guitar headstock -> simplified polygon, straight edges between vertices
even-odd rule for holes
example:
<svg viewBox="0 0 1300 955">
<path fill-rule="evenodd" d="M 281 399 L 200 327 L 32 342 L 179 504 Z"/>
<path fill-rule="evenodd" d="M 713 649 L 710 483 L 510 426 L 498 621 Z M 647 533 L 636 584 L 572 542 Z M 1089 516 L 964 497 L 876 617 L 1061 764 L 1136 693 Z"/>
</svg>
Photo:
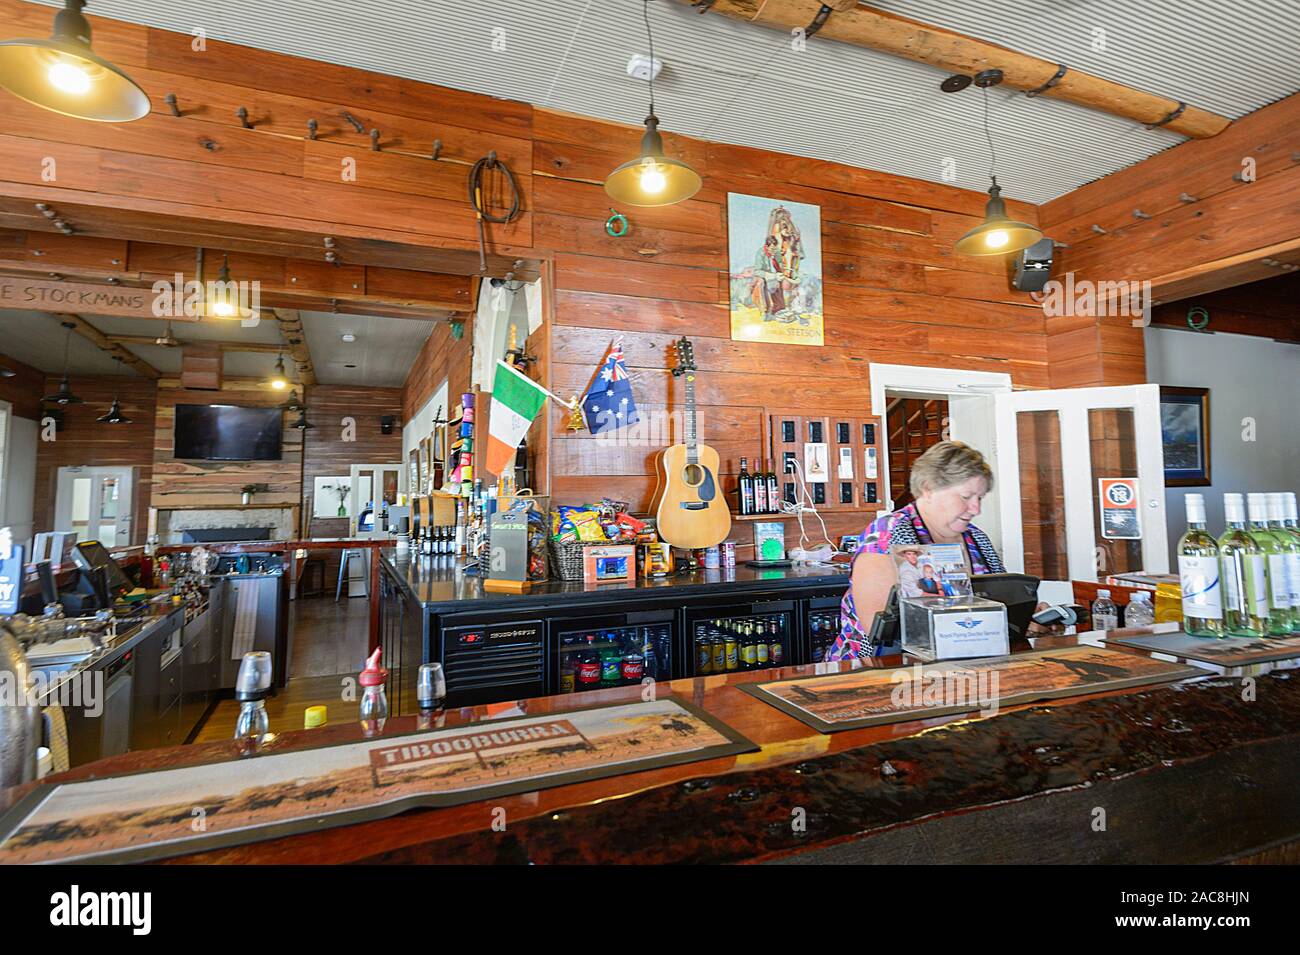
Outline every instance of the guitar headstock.
<svg viewBox="0 0 1300 955">
<path fill-rule="evenodd" d="M 695 372 L 697 368 L 695 362 L 692 343 L 684 336 L 675 343 L 677 365 L 673 370 L 673 376 L 679 376 Z"/>
</svg>

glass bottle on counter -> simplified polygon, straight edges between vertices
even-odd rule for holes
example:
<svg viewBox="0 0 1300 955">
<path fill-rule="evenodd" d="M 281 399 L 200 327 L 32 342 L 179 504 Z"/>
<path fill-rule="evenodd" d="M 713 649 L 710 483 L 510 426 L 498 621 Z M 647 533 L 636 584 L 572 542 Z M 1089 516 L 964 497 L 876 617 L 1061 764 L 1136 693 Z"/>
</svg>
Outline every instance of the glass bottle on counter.
<svg viewBox="0 0 1300 955">
<path fill-rule="evenodd" d="M 1283 492 L 1278 495 L 1281 517 L 1279 533 L 1286 533 L 1294 546 L 1289 553 L 1288 563 L 1293 613 L 1293 633 L 1300 632 L 1300 528 L 1297 524 L 1297 498 L 1295 492 Z"/>
<path fill-rule="evenodd" d="M 748 470 L 746 457 L 742 457 L 738 479 L 738 512 L 742 517 L 755 514 L 755 505 L 753 479 Z"/>
<path fill-rule="evenodd" d="M 1226 529 L 1218 541 L 1222 582 L 1225 629 L 1230 636 L 1262 637 L 1268 629 L 1268 604 L 1264 553 L 1246 529 L 1246 512 L 1243 496 L 1238 493 L 1226 493 L 1224 499 Z"/>
<path fill-rule="evenodd" d="M 1268 534 L 1272 545 L 1267 555 L 1270 596 L 1270 620 L 1276 615 L 1281 617 L 1284 630 L 1275 635 L 1288 635 L 1300 629 L 1300 604 L 1296 599 L 1297 582 L 1293 579 L 1292 568 L 1300 551 L 1300 547 L 1283 525 L 1284 507 L 1281 493 L 1268 493 L 1258 495 L 1262 500 L 1258 506 L 1263 512 L 1257 524 L 1259 532 Z M 1252 533 L 1256 524 L 1253 520 Z"/>
<path fill-rule="evenodd" d="M 1267 634 L 1277 636 L 1289 635 L 1291 628 L 1291 615 L 1290 596 L 1286 577 L 1285 558 L 1286 554 L 1279 541 L 1268 527 L 1269 518 L 1266 494 L 1253 492 L 1247 495 L 1248 524 L 1246 530 L 1262 552 L 1265 571 L 1265 591 L 1267 598 Z"/>
<path fill-rule="evenodd" d="M 752 480 L 755 514 L 765 514 L 770 512 L 767 498 L 767 486 L 762 469 L 762 462 L 761 458 L 756 461 L 756 468 Z"/>
<path fill-rule="evenodd" d="M 775 514 L 781 512 L 781 495 L 777 477 L 774 470 L 769 470 L 763 478 L 767 485 L 767 496 L 769 512 Z M 769 467 L 774 463 L 769 461 Z"/>
<path fill-rule="evenodd" d="M 265 651 L 253 651 L 243 655 L 236 679 L 235 698 L 241 705 L 234 734 L 235 739 L 256 745 L 269 733 L 269 718 L 265 708 L 264 700 L 270 693 L 272 670 L 271 654 Z"/>
<path fill-rule="evenodd" d="M 1221 575 L 1218 544 L 1207 531 L 1204 499 L 1200 493 L 1188 493 L 1185 498 L 1185 504 L 1188 528 L 1178 542 L 1177 553 L 1182 599 L 1183 626 L 1187 633 L 1196 636 L 1220 638 L 1224 635 Z"/>
<path fill-rule="evenodd" d="M 359 717 L 363 732 L 367 736 L 372 736 L 382 732 L 389 714 L 385 685 L 388 673 L 380 664 L 382 648 L 376 647 L 359 677 L 359 682 L 363 689 Z"/>
</svg>

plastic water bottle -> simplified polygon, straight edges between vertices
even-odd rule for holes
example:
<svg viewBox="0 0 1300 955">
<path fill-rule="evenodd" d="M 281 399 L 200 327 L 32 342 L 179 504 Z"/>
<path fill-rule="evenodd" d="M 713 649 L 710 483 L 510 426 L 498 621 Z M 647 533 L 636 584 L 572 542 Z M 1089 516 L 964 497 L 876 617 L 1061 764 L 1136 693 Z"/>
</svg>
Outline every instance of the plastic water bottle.
<svg viewBox="0 0 1300 955">
<path fill-rule="evenodd" d="M 1118 609 L 1115 603 L 1111 600 L 1109 589 L 1098 589 L 1097 598 L 1092 605 L 1092 625 L 1094 630 L 1106 631 L 1118 628 Z"/>
<path fill-rule="evenodd" d="M 1150 599 L 1150 594 L 1146 591 L 1141 590 L 1134 593 L 1125 610 L 1125 627 L 1148 627 L 1154 625 L 1154 608 Z"/>
</svg>

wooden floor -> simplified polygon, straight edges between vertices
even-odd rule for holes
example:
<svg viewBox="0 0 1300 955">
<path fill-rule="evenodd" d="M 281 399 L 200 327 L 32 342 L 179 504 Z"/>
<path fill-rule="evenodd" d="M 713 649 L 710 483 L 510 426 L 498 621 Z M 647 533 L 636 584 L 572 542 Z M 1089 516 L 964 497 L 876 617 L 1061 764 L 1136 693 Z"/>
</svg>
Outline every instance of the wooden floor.
<svg viewBox="0 0 1300 955">
<path fill-rule="evenodd" d="M 291 653 L 288 685 L 265 703 L 272 733 L 303 729 L 305 709 L 314 705 L 326 705 L 330 722 L 352 722 L 359 718 L 359 690 L 356 679 L 363 667 L 368 643 L 369 608 L 366 598 L 344 598 L 335 603 L 331 597 L 292 601 L 290 613 Z M 241 705 L 232 699 L 223 699 L 214 707 L 191 742 L 205 742 L 226 739 L 232 735 Z"/>
</svg>

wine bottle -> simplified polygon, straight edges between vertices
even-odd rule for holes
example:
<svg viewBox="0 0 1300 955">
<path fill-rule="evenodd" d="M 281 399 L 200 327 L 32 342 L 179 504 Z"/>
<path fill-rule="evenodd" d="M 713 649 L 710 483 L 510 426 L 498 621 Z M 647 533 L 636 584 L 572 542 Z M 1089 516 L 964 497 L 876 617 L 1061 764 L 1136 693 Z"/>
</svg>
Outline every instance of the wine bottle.
<svg viewBox="0 0 1300 955">
<path fill-rule="evenodd" d="M 1300 526 L 1297 521 L 1297 497 L 1295 492 L 1284 492 L 1280 495 L 1282 510 L 1282 526 L 1296 545 L 1300 546 Z M 1289 560 L 1292 602 L 1294 613 L 1293 624 L 1293 633 L 1300 632 L 1300 549 L 1291 552 Z"/>
<path fill-rule="evenodd" d="M 1300 540 L 1285 527 L 1285 502 L 1282 494 L 1274 492 L 1266 495 L 1268 528 L 1279 548 L 1276 575 L 1279 579 L 1282 595 L 1289 605 L 1288 633 L 1300 632 L 1300 582 L 1295 573 L 1300 566 Z"/>
<path fill-rule="evenodd" d="M 769 513 L 766 482 L 763 476 L 761 457 L 757 463 L 752 482 L 754 487 L 755 513 L 760 514 Z"/>
<path fill-rule="evenodd" d="M 754 495 L 753 480 L 747 468 L 747 459 L 742 456 L 740 471 L 738 477 L 738 510 L 740 515 L 745 516 L 754 514 Z"/>
<path fill-rule="evenodd" d="M 776 474 L 774 470 L 769 470 L 766 474 L 765 479 L 767 484 L 769 509 L 771 513 L 781 513 L 781 494 L 779 485 Z M 769 465 L 774 464 L 770 460 Z"/>
<path fill-rule="evenodd" d="M 1285 562 L 1286 552 L 1268 526 L 1269 517 L 1268 513 L 1267 496 L 1262 493 L 1250 493 L 1247 497 L 1249 523 L 1247 530 L 1264 555 L 1267 600 L 1268 634 L 1276 636 L 1288 636 L 1291 629 L 1291 609 Z"/>
<path fill-rule="evenodd" d="M 1240 493 L 1228 493 L 1224 495 L 1225 530 L 1218 540 L 1223 596 L 1225 629 L 1230 636 L 1262 637 L 1268 629 L 1268 603 L 1264 552 L 1246 530 L 1246 512 L 1243 497 Z"/>
<path fill-rule="evenodd" d="M 1185 498 L 1186 515 L 1188 528 L 1177 544 L 1178 567 L 1181 585 L 1184 630 L 1190 635 L 1208 637 L 1224 637 L 1224 631 L 1219 552 L 1216 540 L 1207 532 L 1204 499 L 1200 493 L 1188 493 Z"/>
</svg>

